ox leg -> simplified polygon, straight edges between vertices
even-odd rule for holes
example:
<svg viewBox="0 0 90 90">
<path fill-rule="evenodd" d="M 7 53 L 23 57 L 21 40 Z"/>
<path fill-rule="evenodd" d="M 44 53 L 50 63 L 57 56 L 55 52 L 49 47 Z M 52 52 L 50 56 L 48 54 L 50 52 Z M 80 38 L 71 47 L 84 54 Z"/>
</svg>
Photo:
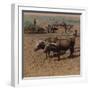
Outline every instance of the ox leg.
<svg viewBox="0 0 90 90">
<path fill-rule="evenodd" d="M 73 57 L 74 49 L 74 47 L 71 47 L 70 50 L 70 56 L 68 57 Z"/>
<path fill-rule="evenodd" d="M 50 57 L 50 51 L 48 51 L 48 57 Z"/>
<path fill-rule="evenodd" d="M 60 59 L 60 53 L 57 54 L 58 60 L 59 62 Z"/>
<path fill-rule="evenodd" d="M 49 30 L 48 28 L 48 32 L 49 34 Z"/>
<path fill-rule="evenodd" d="M 46 60 L 49 56 L 50 58 L 50 52 L 46 52 Z"/>
<path fill-rule="evenodd" d="M 46 54 L 46 60 L 47 58 L 47 52 Z"/>
</svg>

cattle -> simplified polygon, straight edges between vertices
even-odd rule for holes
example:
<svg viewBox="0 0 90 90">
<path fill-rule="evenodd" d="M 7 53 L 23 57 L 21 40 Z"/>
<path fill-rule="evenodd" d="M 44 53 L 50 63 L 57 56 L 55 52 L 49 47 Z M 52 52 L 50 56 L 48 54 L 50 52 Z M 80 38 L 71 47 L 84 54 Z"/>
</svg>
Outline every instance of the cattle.
<svg viewBox="0 0 90 90">
<path fill-rule="evenodd" d="M 49 44 L 45 46 L 44 51 L 45 54 L 46 52 L 46 58 L 49 57 L 50 57 L 50 52 L 53 52 L 53 55 L 58 55 L 56 56 L 65 54 L 65 50 L 60 50 L 59 47 L 55 44 L 57 43 L 49 43 Z M 60 54 L 59 52 L 60 51 Z"/>
<path fill-rule="evenodd" d="M 55 43 L 51 43 L 45 46 L 44 51 L 46 53 L 46 57 L 49 56 L 50 56 L 50 52 L 53 51 L 51 52 L 57 53 L 58 60 L 60 60 L 60 55 L 66 54 L 64 53 L 68 50 L 70 50 L 70 56 L 68 57 L 72 57 L 74 52 L 75 40 L 76 39 L 71 38 L 69 39 L 60 39 L 59 42 L 54 44 Z"/>
<path fill-rule="evenodd" d="M 46 44 L 45 45 L 45 41 L 41 40 L 39 40 L 36 44 L 34 51 L 37 51 L 41 49 L 44 49 Z"/>
<path fill-rule="evenodd" d="M 46 43 L 48 42 L 42 40 L 40 41 L 39 42 L 36 46 L 37 47 L 33 50 L 35 51 L 39 51 L 37 50 L 43 49 L 43 52 L 46 53 L 46 58 L 49 57 L 50 57 L 50 52 L 53 52 L 53 54 L 56 53 L 59 61 L 60 59 L 60 55 L 61 55 L 65 54 L 67 50 L 70 50 L 70 54 L 69 57 L 72 57 L 74 52 L 75 40 L 75 36 L 72 37 L 68 39 L 58 39 L 57 42 L 50 42 Z"/>
</svg>

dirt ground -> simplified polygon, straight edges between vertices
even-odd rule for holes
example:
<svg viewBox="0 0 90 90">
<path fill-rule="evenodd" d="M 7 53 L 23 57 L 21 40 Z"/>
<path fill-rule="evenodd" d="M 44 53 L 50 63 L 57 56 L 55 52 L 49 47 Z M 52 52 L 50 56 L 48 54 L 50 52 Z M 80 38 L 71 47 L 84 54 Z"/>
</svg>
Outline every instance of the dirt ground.
<svg viewBox="0 0 90 90">
<path fill-rule="evenodd" d="M 44 40 L 47 37 L 55 37 L 53 36 L 61 37 L 61 35 L 60 34 L 56 34 L 50 33 L 52 34 L 24 34 L 24 43 L 23 52 L 24 50 L 23 58 L 24 56 L 23 63 L 23 73 L 24 75 L 22 76 L 26 77 L 30 77 L 45 76 L 57 76 L 72 75 L 79 75 L 80 73 L 80 51 L 78 50 L 80 47 L 80 37 L 77 37 L 76 40 L 75 47 L 76 49 L 74 53 L 74 57 L 72 58 L 68 58 L 69 54 L 69 51 L 67 51 L 65 55 L 62 55 L 60 61 L 57 60 L 57 57 L 50 58 L 46 59 L 45 56 L 45 52 L 44 54 L 42 50 L 40 50 L 36 52 L 34 50 L 36 42 L 36 41 L 40 40 Z"/>
</svg>

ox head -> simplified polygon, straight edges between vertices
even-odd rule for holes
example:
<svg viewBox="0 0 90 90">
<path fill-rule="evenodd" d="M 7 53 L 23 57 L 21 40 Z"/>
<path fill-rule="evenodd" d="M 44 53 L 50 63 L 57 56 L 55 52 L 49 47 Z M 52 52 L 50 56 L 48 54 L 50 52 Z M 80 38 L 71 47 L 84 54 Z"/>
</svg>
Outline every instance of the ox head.
<svg viewBox="0 0 90 90">
<path fill-rule="evenodd" d="M 45 41 L 39 40 L 36 44 L 34 51 L 38 51 L 38 50 L 46 48 L 45 47 Z"/>
</svg>

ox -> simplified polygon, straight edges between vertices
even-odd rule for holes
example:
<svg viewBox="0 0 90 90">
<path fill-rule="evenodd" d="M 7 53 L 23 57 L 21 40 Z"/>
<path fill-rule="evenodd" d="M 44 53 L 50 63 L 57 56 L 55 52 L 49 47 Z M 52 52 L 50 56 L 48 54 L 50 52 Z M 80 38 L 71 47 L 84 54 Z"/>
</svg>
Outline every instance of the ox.
<svg viewBox="0 0 90 90">
<path fill-rule="evenodd" d="M 49 55 L 50 57 L 50 53 L 52 50 L 52 52 L 57 54 L 58 60 L 60 60 L 60 55 L 66 54 L 64 53 L 68 50 L 70 50 L 70 54 L 69 57 L 72 57 L 74 52 L 75 41 L 75 37 L 71 37 L 73 38 L 65 39 L 60 39 L 55 43 L 46 43 L 45 41 L 41 41 L 37 44 L 35 49 L 33 50 L 35 51 L 39 51 L 37 50 L 43 49 L 44 53 L 46 53 L 46 59 Z"/>
</svg>

